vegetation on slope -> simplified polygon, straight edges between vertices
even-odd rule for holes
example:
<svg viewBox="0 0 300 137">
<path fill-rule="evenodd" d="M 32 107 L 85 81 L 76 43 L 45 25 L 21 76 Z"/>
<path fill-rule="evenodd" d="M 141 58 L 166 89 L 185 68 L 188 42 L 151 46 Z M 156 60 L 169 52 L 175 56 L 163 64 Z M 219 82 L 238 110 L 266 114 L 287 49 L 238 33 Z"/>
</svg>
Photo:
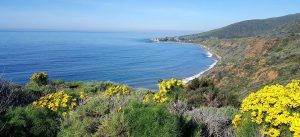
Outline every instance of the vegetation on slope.
<svg viewBox="0 0 300 137">
<path fill-rule="evenodd" d="M 221 39 L 249 37 L 259 36 L 263 36 L 273 34 L 288 33 L 297 31 L 299 32 L 300 25 L 299 20 L 300 22 L 300 13 L 296 14 L 293 14 L 280 17 L 265 19 L 249 20 L 236 23 L 230 25 L 222 28 L 209 31 L 198 34 L 191 35 L 187 36 L 179 37 L 179 39 L 184 40 L 202 40 L 210 38 L 217 38 Z"/>
<path fill-rule="evenodd" d="M 212 49 L 218 54 L 223 57 L 221 61 L 207 77 L 215 82 L 218 88 L 227 91 L 234 91 L 237 93 L 241 93 L 244 95 L 256 90 L 264 85 L 278 83 L 284 84 L 288 83 L 291 79 L 299 79 L 300 75 L 300 34 L 292 34 L 287 36 L 281 37 L 258 37 L 260 38 L 253 37 L 249 38 L 229 39 L 211 39 L 201 43 L 207 46 Z"/>
<path fill-rule="evenodd" d="M 294 79 L 300 79 L 300 13 L 281 17 L 262 20 L 256 20 L 246 21 L 230 25 L 220 29 L 193 35 L 171 38 L 164 38 L 159 41 L 171 41 L 195 43 L 203 45 L 210 50 L 221 57 L 218 65 L 205 76 L 203 78 L 212 80 L 216 88 L 226 93 L 235 93 L 243 102 L 241 108 L 241 115 L 237 115 L 233 121 L 236 125 L 235 130 L 236 136 L 249 137 L 260 136 L 264 135 L 273 137 L 282 136 L 299 136 L 299 108 L 298 95 L 300 92 L 300 85 L 299 81 L 294 81 L 285 87 L 280 85 L 268 86 L 260 88 L 266 85 L 279 84 L 285 85 Z M 261 89 L 256 93 L 252 92 Z"/>
<path fill-rule="evenodd" d="M 253 20 L 236 23 L 226 27 L 198 34 L 173 38 L 166 38 L 161 41 L 175 41 L 195 43 L 203 45 L 222 58 L 216 67 L 205 78 L 212 79 L 218 88 L 225 92 L 233 92 L 240 94 L 244 97 L 251 92 L 256 90 L 265 85 L 277 83 L 285 84 L 294 79 L 299 79 L 300 75 L 300 13 L 281 17 L 258 20 Z"/>
<path fill-rule="evenodd" d="M 218 135 L 230 137 L 234 134 L 231 122 L 230 122 L 238 110 L 230 106 L 239 104 L 238 100 L 231 100 L 231 94 L 222 93 L 216 88 L 207 88 L 215 86 L 210 80 L 201 80 L 195 79 L 191 85 L 185 86 L 181 80 L 172 79 L 167 81 L 159 80 L 159 91 L 152 91 L 144 89 L 133 89 L 125 85 L 120 85 L 109 82 L 65 82 L 61 80 L 49 81 L 47 73 L 35 73 L 26 86 L 19 86 L 2 80 L 1 84 L 0 93 L 4 93 L 10 98 L 0 98 L 3 105 L 0 117 L 0 134 L 4 136 L 28 136 L 32 137 L 39 136 L 141 136 L 164 136 L 168 137 L 179 136 L 214 136 Z M 18 96 L 11 96 L 16 93 L 22 93 L 28 95 L 21 98 Z M 188 95 L 189 92 L 193 92 L 194 97 Z M 228 102 L 225 106 L 223 102 Z M 188 103 L 192 100 L 193 103 Z M 206 115 L 199 115 L 200 113 Z"/>
</svg>

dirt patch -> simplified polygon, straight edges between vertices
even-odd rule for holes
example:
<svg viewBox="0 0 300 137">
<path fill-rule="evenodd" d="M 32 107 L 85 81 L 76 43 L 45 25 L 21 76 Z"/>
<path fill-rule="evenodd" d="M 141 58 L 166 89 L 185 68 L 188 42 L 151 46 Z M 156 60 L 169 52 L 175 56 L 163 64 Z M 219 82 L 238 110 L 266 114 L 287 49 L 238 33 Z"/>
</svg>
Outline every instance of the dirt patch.
<svg viewBox="0 0 300 137">
<path fill-rule="evenodd" d="M 262 38 L 263 39 L 258 40 L 258 42 L 252 47 L 251 48 L 248 52 L 247 51 L 245 57 L 248 58 L 254 57 L 259 53 L 261 52 L 266 42 L 266 40 Z"/>
<path fill-rule="evenodd" d="M 251 78 L 254 82 L 257 82 L 262 80 L 266 80 L 271 81 L 278 77 L 279 73 L 278 72 L 273 70 L 269 70 L 266 68 L 262 68 L 258 70 Z"/>
<path fill-rule="evenodd" d="M 246 75 L 246 73 L 241 69 L 237 69 L 237 76 L 241 78 L 245 77 Z"/>
<path fill-rule="evenodd" d="M 266 60 L 264 59 L 260 59 L 262 60 L 259 60 L 258 64 L 261 66 L 266 64 Z"/>
<path fill-rule="evenodd" d="M 258 82 L 261 78 L 263 75 L 265 71 L 266 73 L 267 68 L 262 68 L 257 71 L 256 72 L 253 76 L 253 77 L 250 78 L 256 82 Z"/>
<path fill-rule="evenodd" d="M 273 70 L 269 71 L 267 74 L 267 78 L 269 81 L 273 80 L 278 77 L 278 72 Z"/>
</svg>

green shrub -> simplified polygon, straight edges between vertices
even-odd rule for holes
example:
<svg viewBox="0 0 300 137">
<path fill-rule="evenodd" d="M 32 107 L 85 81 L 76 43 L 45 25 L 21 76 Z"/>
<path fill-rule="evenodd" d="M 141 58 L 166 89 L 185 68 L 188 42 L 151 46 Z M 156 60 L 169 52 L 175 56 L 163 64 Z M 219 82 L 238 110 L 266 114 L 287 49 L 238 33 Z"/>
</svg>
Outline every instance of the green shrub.
<svg viewBox="0 0 300 137">
<path fill-rule="evenodd" d="M 64 84 L 64 80 L 55 80 L 51 83 L 54 85 L 60 85 Z"/>
<path fill-rule="evenodd" d="M 39 85 L 46 85 L 48 82 L 48 74 L 47 74 L 44 72 L 40 72 L 38 73 L 34 73 L 31 78 L 31 82 L 32 81 L 38 84 Z"/>
<path fill-rule="evenodd" d="M 196 79 L 192 80 L 190 84 L 187 87 L 187 91 L 182 93 L 181 98 L 186 101 L 189 107 L 197 107 L 204 106 L 213 107 L 232 106 L 237 106 L 240 104 L 238 98 L 238 94 L 231 92 L 224 92 L 215 87 L 214 83 L 210 80 L 204 78 L 202 79 Z"/>
<path fill-rule="evenodd" d="M 194 129 L 199 131 L 194 131 L 191 133 L 195 133 L 200 134 L 203 136 L 215 136 L 230 137 L 234 136 L 233 125 L 232 127 L 231 121 L 235 115 L 236 114 L 238 113 L 238 110 L 232 107 L 224 107 L 220 108 L 210 107 L 201 107 L 185 113 L 185 117 L 190 117 L 192 120 L 192 124 L 194 124 L 195 125 L 191 127 L 199 127 Z"/>
<path fill-rule="evenodd" d="M 33 94 L 37 96 L 42 96 L 56 91 L 56 88 L 52 85 L 40 85 L 35 82 L 34 82 L 30 81 L 32 82 L 27 83 L 24 88 L 24 91 L 28 93 Z"/>
<path fill-rule="evenodd" d="M 203 136 L 203 129 L 205 129 L 205 124 L 203 123 L 198 123 L 190 117 L 189 116 L 185 117 L 184 118 L 182 115 L 180 119 L 182 128 L 181 129 L 181 133 L 183 137 L 199 137 Z"/>
<path fill-rule="evenodd" d="M 70 113 L 70 116 L 65 118 L 62 123 L 61 130 L 59 133 L 59 136 L 91 136 L 96 133 L 100 124 L 100 118 L 101 118 L 106 115 L 110 112 L 109 104 L 109 100 L 102 98 L 93 98 L 89 100 L 87 100 L 86 104 L 79 106 L 76 111 Z"/>
<path fill-rule="evenodd" d="M 128 125 L 124 118 L 124 113 L 120 112 L 116 112 L 109 114 L 103 117 L 100 121 L 100 125 L 98 130 L 95 136 L 109 136 L 113 137 L 120 136 L 124 137 L 125 136 L 129 136 L 128 127 Z"/>
<path fill-rule="evenodd" d="M 110 82 L 90 82 L 85 84 L 88 86 L 93 87 L 97 89 L 97 92 L 101 91 L 105 91 L 108 87 L 110 87 L 114 85 L 114 83 Z"/>
<path fill-rule="evenodd" d="M 166 106 L 159 104 L 150 103 L 144 104 L 142 103 L 134 102 L 130 104 L 129 105 L 124 111 L 125 120 L 128 122 L 129 132 L 131 136 L 142 137 L 154 137 L 158 136 L 169 137 L 180 136 L 180 123 L 177 117 L 173 114 L 169 113 Z"/>
<path fill-rule="evenodd" d="M 13 136 L 34 137 L 41 137 L 39 136 L 47 137 L 51 137 L 56 136 L 57 132 L 59 128 L 59 121 L 57 120 L 57 116 L 55 113 L 48 111 L 44 109 L 38 109 L 31 106 L 26 106 L 28 107 L 18 107 L 14 109 L 10 109 L 1 120 L 2 120 L 2 123 L 5 123 L 2 130 L 0 131 L 1 136 Z"/>
<path fill-rule="evenodd" d="M 238 127 L 235 131 L 236 132 L 236 136 L 239 137 L 260 137 L 261 135 L 259 130 L 261 129 L 261 126 L 257 124 L 254 122 L 252 122 L 250 116 L 247 117 L 249 118 L 245 118 Z"/>
<path fill-rule="evenodd" d="M 80 81 L 77 81 L 73 82 L 68 82 L 64 84 L 70 88 L 76 88 L 84 84 L 84 82 Z"/>
<path fill-rule="evenodd" d="M 88 82 L 86 83 L 85 83 L 81 85 L 80 84 L 79 90 L 82 91 L 90 93 L 95 93 L 104 91 L 109 87 L 113 86 L 115 84 L 111 82 Z"/>
<path fill-rule="evenodd" d="M 97 87 L 87 86 L 83 85 L 85 86 L 80 87 L 80 90 L 85 92 L 88 93 L 96 93 L 98 91 Z"/>
</svg>

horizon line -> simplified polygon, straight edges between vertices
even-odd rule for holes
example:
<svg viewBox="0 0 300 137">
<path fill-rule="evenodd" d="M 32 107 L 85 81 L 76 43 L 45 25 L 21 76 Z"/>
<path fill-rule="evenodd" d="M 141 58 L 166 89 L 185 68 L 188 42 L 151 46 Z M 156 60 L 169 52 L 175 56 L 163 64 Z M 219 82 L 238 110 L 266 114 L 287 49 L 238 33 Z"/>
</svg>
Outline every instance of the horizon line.
<svg viewBox="0 0 300 137">
<path fill-rule="evenodd" d="M 79 32 L 96 33 L 140 33 L 138 32 L 143 33 L 199 33 L 207 31 L 210 31 L 208 30 L 73 30 L 55 29 L 0 29 L 0 32 Z"/>
</svg>

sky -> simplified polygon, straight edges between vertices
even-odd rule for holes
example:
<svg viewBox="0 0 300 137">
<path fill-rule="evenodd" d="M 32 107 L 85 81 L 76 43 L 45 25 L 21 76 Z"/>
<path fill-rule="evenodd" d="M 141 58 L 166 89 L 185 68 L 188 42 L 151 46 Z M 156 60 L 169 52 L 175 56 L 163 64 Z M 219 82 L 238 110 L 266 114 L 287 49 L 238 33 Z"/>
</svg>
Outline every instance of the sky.
<svg viewBox="0 0 300 137">
<path fill-rule="evenodd" d="M 0 0 L 0 30 L 50 30 L 73 31 L 162 31 L 189 31 L 200 32 L 218 28 L 240 21 L 252 19 L 260 19 L 281 16 L 300 12 L 300 0 Z"/>
</svg>

